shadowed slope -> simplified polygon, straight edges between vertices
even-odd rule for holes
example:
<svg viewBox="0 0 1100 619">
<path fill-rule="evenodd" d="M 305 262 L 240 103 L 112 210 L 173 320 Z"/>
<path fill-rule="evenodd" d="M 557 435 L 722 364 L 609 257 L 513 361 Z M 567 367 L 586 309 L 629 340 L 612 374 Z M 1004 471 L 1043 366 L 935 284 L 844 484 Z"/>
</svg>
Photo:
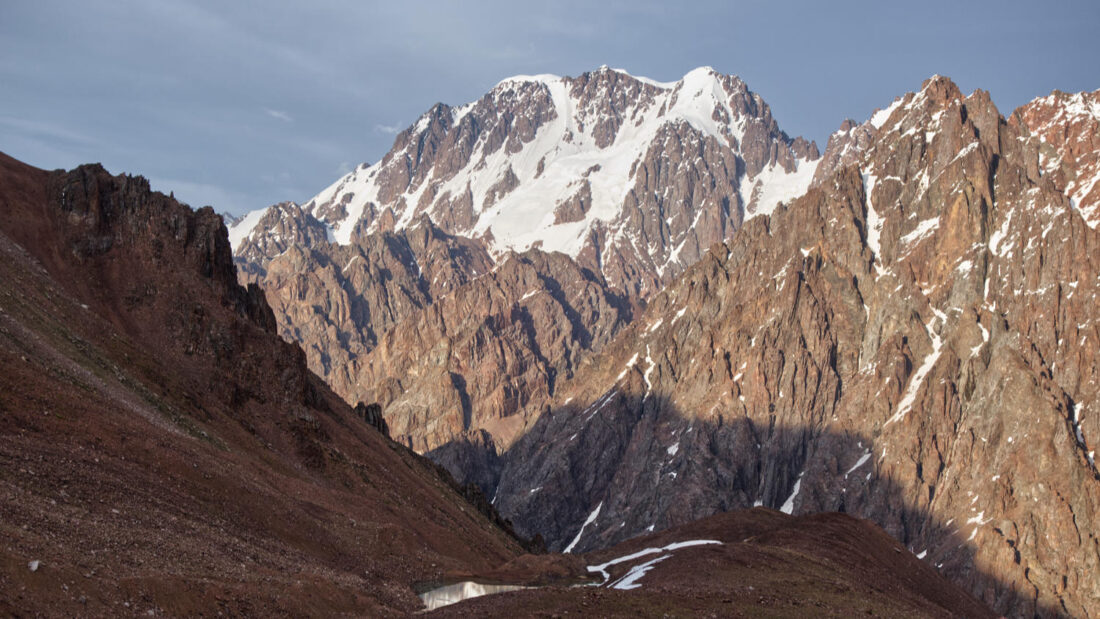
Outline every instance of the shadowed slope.
<svg viewBox="0 0 1100 619">
<path fill-rule="evenodd" d="M 110 615 L 128 612 L 270 614 L 399 613 L 421 606 L 408 585 L 451 569 L 483 569 L 516 555 L 520 546 L 459 496 L 430 463 L 379 434 L 306 369 L 303 352 L 275 336 L 273 317 L 257 287 L 239 287 L 222 221 L 211 209 L 192 210 L 150 190 L 143 178 L 110 176 L 99 166 L 84 166 L 70 173 L 38 171 L 0 154 L 0 482 L 0 530 L 6 542 L 0 550 L 0 612 Z"/>
</svg>

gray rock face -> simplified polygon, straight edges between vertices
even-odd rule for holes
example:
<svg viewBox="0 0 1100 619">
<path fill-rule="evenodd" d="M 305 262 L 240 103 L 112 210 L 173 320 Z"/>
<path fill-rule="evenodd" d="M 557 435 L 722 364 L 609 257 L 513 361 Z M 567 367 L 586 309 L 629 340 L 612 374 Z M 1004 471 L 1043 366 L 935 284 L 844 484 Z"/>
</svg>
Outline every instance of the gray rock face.
<svg viewBox="0 0 1100 619">
<path fill-rule="evenodd" d="M 851 164 L 825 153 L 837 168 L 802 198 L 766 218 L 752 220 L 728 243 L 719 245 L 653 299 L 643 314 L 557 391 L 546 414 L 504 456 L 495 505 L 524 532 L 541 532 L 551 548 L 584 551 L 723 511 L 759 504 L 798 514 L 835 509 L 871 519 L 999 612 L 1022 617 L 1046 611 L 1093 617 L 1100 611 L 1100 547 L 1096 536 L 1100 486 L 1092 459 L 1097 419 L 1099 238 L 1039 166 L 1040 141 L 1023 126 L 1004 122 L 984 91 L 964 97 L 950 81 L 935 77 L 891 109 L 880 125 L 849 126 Z"/>
</svg>

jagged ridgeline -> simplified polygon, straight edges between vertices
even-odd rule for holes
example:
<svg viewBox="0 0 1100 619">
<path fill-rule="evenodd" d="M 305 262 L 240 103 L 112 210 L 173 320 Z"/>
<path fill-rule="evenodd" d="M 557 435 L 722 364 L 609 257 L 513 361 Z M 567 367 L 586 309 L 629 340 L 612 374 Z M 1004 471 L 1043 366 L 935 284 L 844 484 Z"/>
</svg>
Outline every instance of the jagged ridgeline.
<svg viewBox="0 0 1100 619">
<path fill-rule="evenodd" d="M 243 279 L 263 285 L 282 335 L 304 346 L 310 366 L 350 402 L 379 402 L 394 437 L 444 464 L 463 481 L 475 481 L 523 534 L 542 534 L 552 549 L 593 550 L 720 512 L 759 505 L 797 514 L 832 510 L 872 519 L 924 560 L 1003 614 L 1098 614 L 1100 552 L 1094 530 L 1100 492 L 1093 452 L 1100 428 L 1096 358 L 1100 143 L 1100 93 L 1051 94 L 1004 118 L 982 90 L 965 97 L 949 79 L 934 77 L 861 123 L 846 121 L 819 158 L 815 145 L 782 133 L 764 102 L 738 79 L 701 68 L 670 84 L 604 69 L 576 78 L 537 76 L 506 79 L 480 100 L 457 108 L 437 105 L 400 136 L 382 162 L 357 169 L 304 205 L 283 204 L 249 214 L 230 229 Z"/>
</svg>

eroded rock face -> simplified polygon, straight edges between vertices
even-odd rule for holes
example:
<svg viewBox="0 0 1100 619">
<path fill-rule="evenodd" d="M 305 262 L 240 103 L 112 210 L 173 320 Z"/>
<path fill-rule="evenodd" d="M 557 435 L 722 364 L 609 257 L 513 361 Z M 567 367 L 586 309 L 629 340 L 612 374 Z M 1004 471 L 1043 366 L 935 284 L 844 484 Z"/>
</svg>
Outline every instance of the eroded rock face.
<svg viewBox="0 0 1100 619">
<path fill-rule="evenodd" d="M 496 449 L 506 449 L 555 392 L 557 382 L 570 378 L 583 359 L 601 348 L 630 321 L 633 309 L 621 298 L 609 293 L 604 281 L 563 255 L 531 251 L 506 257 L 499 267 L 442 297 L 390 329 L 373 350 L 351 364 L 359 386 L 348 394 L 348 398 L 382 403 L 394 437 L 423 453 L 473 434 L 478 442 Z M 493 438 L 488 441 L 479 435 L 483 429 Z"/>
<path fill-rule="evenodd" d="M 797 196 L 809 184 L 818 156 L 816 145 L 783 134 L 765 102 L 738 78 L 699 68 L 677 82 L 663 84 L 605 68 L 574 78 L 541 76 L 507 79 L 479 100 L 460 108 L 436 105 L 396 139 L 392 150 L 376 166 L 362 166 L 303 206 L 283 203 L 230 226 L 243 281 L 261 283 L 276 314 L 280 335 L 303 346 L 311 367 L 349 402 L 381 401 L 395 437 L 425 452 L 458 440 L 471 441 L 452 457 L 433 451 L 443 462 L 481 462 L 476 471 L 452 467 L 458 476 L 495 485 L 497 450 L 507 447 L 586 356 L 601 349 L 631 318 L 635 309 L 714 243 L 728 239 L 748 216 L 770 212 L 778 202 Z"/>
<path fill-rule="evenodd" d="M 1040 161 L 1041 140 L 1018 122 L 1006 123 L 983 91 L 964 97 L 950 80 L 935 77 L 863 126 L 848 126 L 849 153 L 826 157 L 836 169 L 790 207 L 750 222 L 728 243 L 715 245 L 702 260 L 651 300 L 644 314 L 557 390 L 546 413 L 504 455 L 495 504 L 525 532 L 540 531 L 552 549 L 588 550 L 726 510 L 760 504 L 790 512 L 843 511 L 872 520 L 1000 613 L 1029 616 L 1034 612 L 1093 616 L 1100 612 L 1100 547 L 1096 536 L 1100 489 L 1092 453 L 1100 435 L 1096 367 L 1100 240 Z"/>
<path fill-rule="evenodd" d="M 241 279 L 262 282 L 283 338 L 300 343 L 312 368 L 348 402 L 381 402 L 392 437 L 424 454 L 460 439 L 468 444 L 431 454 L 465 482 L 476 481 L 486 488 L 495 487 L 498 450 L 508 446 L 554 392 L 557 381 L 570 377 L 582 358 L 598 350 L 629 322 L 636 308 L 627 299 L 610 291 L 606 281 L 563 254 L 534 250 L 502 257 L 497 267 L 481 242 L 446 234 L 424 216 L 418 225 L 396 232 L 379 232 L 361 237 L 354 246 L 320 242 L 310 246 L 245 243 L 249 258 Z"/>
<path fill-rule="evenodd" d="M 1023 108 L 1007 123 L 981 90 L 965 98 L 951 81 L 936 77 L 859 125 L 849 121 L 831 138 L 819 165 L 812 145 L 782 136 L 763 103 L 737 80 L 694 71 L 675 85 L 650 84 L 601 70 L 563 92 L 556 77 L 507 80 L 480 102 L 450 111 L 437 107 L 401 137 L 383 163 L 348 175 L 305 207 L 328 238 L 260 259 L 281 332 L 306 344 L 311 363 L 350 401 L 381 401 L 391 433 L 482 488 L 525 535 L 543 534 L 552 549 L 594 549 L 718 512 L 759 504 L 798 513 L 837 509 L 871 519 L 1000 613 L 1096 615 L 1100 589 L 1095 518 L 1098 496 L 1093 450 L 1100 431 L 1096 374 L 1098 269 L 1089 186 L 1096 134 L 1091 95 L 1052 96 Z M 386 265 L 351 286 L 334 274 L 377 238 L 405 238 L 416 269 L 394 248 L 363 253 L 364 264 Z M 414 221 L 434 239 L 439 268 L 426 268 L 407 235 Z M 810 192 L 776 211 L 776 178 Z M 537 193 L 547 199 L 539 213 L 511 210 Z M 701 101 L 710 114 L 685 120 L 674 111 Z M 608 201 L 608 177 L 617 173 L 627 193 Z M 637 156 L 593 160 L 628 143 Z M 537 250 L 509 254 L 512 247 L 566 248 L 568 255 Z M 499 103 L 512 116 L 502 125 L 488 111 Z M 588 101 L 566 116 L 563 96 Z M 349 310 L 358 296 L 370 298 L 369 312 Z M 507 232 L 518 221 L 539 234 Z M 268 228 L 256 227 L 241 238 L 263 237 Z"/>
<path fill-rule="evenodd" d="M 258 245 L 244 245 L 252 259 L 237 258 L 243 280 L 260 282 L 276 315 L 281 336 L 300 344 L 306 352 L 310 368 L 321 376 L 350 403 L 358 402 L 356 384 L 359 380 L 352 363 L 377 345 L 379 338 L 399 322 L 492 267 L 492 260 L 479 242 L 448 236 L 425 218 L 418 225 L 399 232 L 382 232 L 362 237 L 356 245 L 343 246 L 324 242 L 311 245 L 272 246 L 257 259 Z"/>
</svg>

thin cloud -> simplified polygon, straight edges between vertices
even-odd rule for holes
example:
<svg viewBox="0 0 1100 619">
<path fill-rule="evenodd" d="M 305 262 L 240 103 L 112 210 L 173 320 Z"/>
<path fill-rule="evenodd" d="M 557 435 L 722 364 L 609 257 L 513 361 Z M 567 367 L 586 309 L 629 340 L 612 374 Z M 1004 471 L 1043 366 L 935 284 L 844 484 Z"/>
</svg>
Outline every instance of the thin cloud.
<svg viewBox="0 0 1100 619">
<path fill-rule="evenodd" d="M 388 125 L 376 124 L 373 129 L 377 132 L 389 135 L 395 135 L 401 131 L 402 127 L 399 125 Z"/>
<path fill-rule="evenodd" d="M 40 138 L 46 138 L 52 141 L 79 144 L 92 144 L 96 141 L 87 135 L 80 132 L 71 130 L 62 124 L 7 116 L 0 116 L 0 128 L 28 136 Z"/>
<path fill-rule="evenodd" d="M 289 114 L 285 112 L 268 108 L 264 108 L 265 113 L 269 116 L 276 119 L 286 122 L 293 122 L 293 118 Z"/>
</svg>

